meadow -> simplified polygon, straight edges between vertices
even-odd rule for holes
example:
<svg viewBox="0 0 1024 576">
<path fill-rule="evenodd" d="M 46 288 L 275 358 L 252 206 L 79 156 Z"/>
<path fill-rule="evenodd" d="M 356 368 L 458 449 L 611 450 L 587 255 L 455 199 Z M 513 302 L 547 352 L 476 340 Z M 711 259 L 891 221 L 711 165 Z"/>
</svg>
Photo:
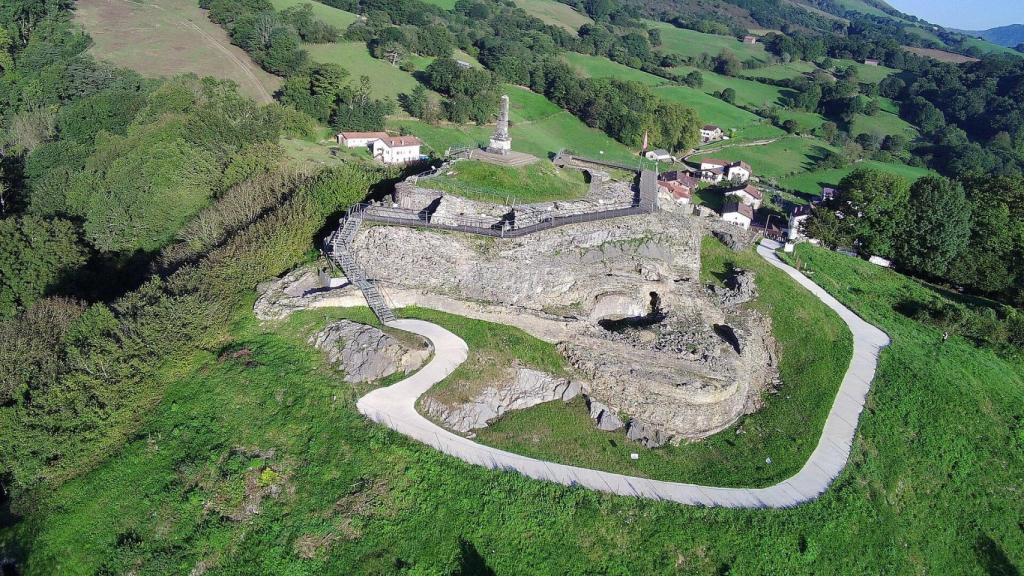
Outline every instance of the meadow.
<svg viewBox="0 0 1024 576">
<path fill-rule="evenodd" d="M 514 0 L 515 4 L 530 14 L 551 25 L 561 26 L 571 33 L 576 34 L 579 28 L 586 24 L 593 24 L 593 20 L 589 16 L 574 9 L 570 6 L 556 0 Z"/>
<path fill-rule="evenodd" d="M 751 59 L 762 62 L 771 62 L 771 56 L 760 43 L 753 45 L 744 44 L 737 39 L 732 37 L 698 32 L 693 30 L 678 28 L 668 23 L 648 21 L 649 26 L 660 31 L 661 43 L 660 49 L 664 52 L 677 54 L 687 57 L 697 57 L 705 53 L 715 57 L 724 50 L 728 50 L 736 54 L 741 61 Z"/>
<path fill-rule="evenodd" d="M 870 168 L 900 176 L 912 182 L 925 175 L 936 175 L 933 171 L 926 168 L 915 167 L 899 163 L 886 163 L 869 160 L 865 160 L 855 164 L 841 168 L 808 172 L 788 176 L 778 180 L 781 187 L 813 195 L 820 195 L 823 186 L 835 187 L 844 177 L 857 168 Z"/>
<path fill-rule="evenodd" d="M 739 147 L 700 154 L 690 160 L 697 162 L 703 157 L 712 157 L 729 161 L 745 161 L 751 165 L 756 176 L 779 179 L 795 174 L 808 171 L 816 160 L 823 157 L 831 149 L 829 145 L 818 139 L 793 136 L 787 136 L 764 146 Z"/>
<path fill-rule="evenodd" d="M 93 42 L 90 52 L 98 59 L 118 66 L 132 69 L 147 77 L 171 76 L 188 73 L 235 81 L 241 93 L 263 103 L 272 101 L 272 94 L 281 85 L 281 79 L 264 71 L 242 50 L 232 44 L 223 29 L 211 22 L 194 0 L 153 0 L 144 4 L 127 0 L 81 0 L 75 3 L 74 19 L 86 29 Z"/>
<path fill-rule="evenodd" d="M 421 186 L 442 191 L 475 200 L 503 203 L 513 199 L 513 203 L 526 203 L 573 199 L 581 197 L 587 193 L 588 185 L 581 171 L 569 169 L 563 170 L 556 168 L 551 162 L 539 162 L 521 167 L 507 167 L 471 160 L 463 160 L 452 165 L 449 171 L 433 178 L 419 181 Z"/>
<path fill-rule="evenodd" d="M 270 0 L 275 10 L 280 11 L 296 6 L 309 5 L 315 17 L 327 24 L 334 26 L 342 33 L 354 22 L 359 18 L 356 14 L 333 7 L 323 3 L 309 0 Z"/>
<path fill-rule="evenodd" d="M 348 70 L 350 81 L 358 82 L 361 76 L 368 76 L 375 93 L 381 96 L 386 95 L 396 98 L 401 93 L 410 93 L 419 82 L 411 74 L 383 60 L 374 58 L 370 53 L 365 43 L 359 42 L 339 42 L 322 44 L 307 44 L 303 47 L 308 51 L 312 60 L 325 63 L 334 63 Z"/>
</svg>

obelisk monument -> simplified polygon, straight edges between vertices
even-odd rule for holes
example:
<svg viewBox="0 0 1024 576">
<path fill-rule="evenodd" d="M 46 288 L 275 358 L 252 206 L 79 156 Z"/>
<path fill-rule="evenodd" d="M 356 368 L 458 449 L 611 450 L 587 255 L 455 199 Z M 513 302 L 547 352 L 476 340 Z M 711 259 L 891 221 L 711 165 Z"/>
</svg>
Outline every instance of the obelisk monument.
<svg viewBox="0 0 1024 576">
<path fill-rule="evenodd" d="M 509 111 L 509 97 L 506 95 L 502 95 L 500 101 L 500 109 L 496 129 L 490 140 L 487 150 L 488 152 L 505 155 L 511 151 L 511 140 L 508 129 Z"/>
</svg>

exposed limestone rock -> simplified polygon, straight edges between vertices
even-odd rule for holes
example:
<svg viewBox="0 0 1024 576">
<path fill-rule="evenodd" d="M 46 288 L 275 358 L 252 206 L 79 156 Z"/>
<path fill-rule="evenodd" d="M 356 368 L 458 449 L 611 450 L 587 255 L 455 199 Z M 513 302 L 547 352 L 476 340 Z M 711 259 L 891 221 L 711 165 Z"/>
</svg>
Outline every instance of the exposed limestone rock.
<svg viewBox="0 0 1024 576">
<path fill-rule="evenodd" d="M 587 399 L 590 416 L 595 422 L 598 429 L 606 431 L 613 431 L 622 428 L 624 424 L 617 414 L 607 406 L 589 397 Z"/>
<path fill-rule="evenodd" d="M 418 349 L 410 349 L 395 338 L 374 327 L 345 320 L 339 320 L 328 325 L 309 340 L 310 344 L 326 352 L 330 363 L 336 365 L 345 372 L 345 381 L 353 383 L 375 381 L 398 372 L 409 372 L 419 368 L 428 357 L 430 353 L 428 344 L 424 341 Z"/>
<path fill-rule="evenodd" d="M 758 235 L 758 231 L 750 229 L 746 230 L 725 221 L 712 219 L 707 221 L 712 229 L 712 234 L 721 242 L 732 250 L 737 252 L 745 250 L 752 246 Z"/>
<path fill-rule="evenodd" d="M 730 307 L 751 301 L 757 297 L 757 289 L 753 272 L 741 269 L 735 269 L 725 281 L 725 288 L 716 288 L 712 290 L 723 306 Z"/>
<path fill-rule="evenodd" d="M 490 422 L 511 410 L 523 409 L 554 400 L 569 400 L 581 393 L 578 384 L 530 368 L 518 367 L 507 381 L 496 386 L 486 388 L 469 402 L 455 405 L 447 405 L 431 397 L 425 397 L 422 401 L 422 407 L 426 414 L 442 422 L 447 428 L 464 433 L 487 426 Z"/>
<path fill-rule="evenodd" d="M 669 438 L 660 431 L 635 419 L 631 419 L 627 427 L 627 438 L 633 441 L 640 443 L 649 448 L 656 448 L 661 446 L 668 442 Z"/>
</svg>

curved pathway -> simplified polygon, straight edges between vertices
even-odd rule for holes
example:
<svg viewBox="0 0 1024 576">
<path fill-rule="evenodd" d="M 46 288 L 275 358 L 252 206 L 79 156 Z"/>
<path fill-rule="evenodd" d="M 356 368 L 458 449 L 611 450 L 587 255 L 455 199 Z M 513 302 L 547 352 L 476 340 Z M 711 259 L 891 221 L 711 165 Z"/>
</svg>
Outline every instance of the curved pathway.
<svg viewBox="0 0 1024 576">
<path fill-rule="evenodd" d="M 372 391 L 358 400 L 357 409 L 373 420 L 466 462 L 494 469 L 511 470 L 532 478 L 623 495 L 670 501 L 683 504 L 737 508 L 781 508 L 794 506 L 814 499 L 825 491 L 846 465 L 855 433 L 858 419 L 875 372 L 879 351 L 890 342 L 884 333 L 860 318 L 795 269 L 782 262 L 775 253 L 776 243 L 763 241 L 757 252 L 770 263 L 785 272 L 839 314 L 853 333 L 853 356 L 826 421 L 817 446 L 806 463 L 797 474 L 775 485 L 756 489 L 715 487 L 640 478 L 539 460 L 482 445 L 452 433 L 432 423 L 416 411 L 415 404 L 420 395 L 450 374 L 467 358 L 468 348 L 462 339 L 437 325 L 420 320 L 404 319 L 388 322 L 389 326 L 424 336 L 434 344 L 434 358 L 417 373 L 391 386 Z"/>
</svg>

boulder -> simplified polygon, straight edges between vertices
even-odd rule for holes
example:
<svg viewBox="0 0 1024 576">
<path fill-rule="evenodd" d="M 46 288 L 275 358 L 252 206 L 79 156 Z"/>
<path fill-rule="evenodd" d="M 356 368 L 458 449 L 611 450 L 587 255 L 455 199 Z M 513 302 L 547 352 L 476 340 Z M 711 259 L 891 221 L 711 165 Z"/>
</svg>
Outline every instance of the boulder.
<svg viewBox="0 0 1024 576">
<path fill-rule="evenodd" d="M 374 327 L 345 320 L 339 320 L 329 324 L 322 330 L 310 338 L 309 342 L 327 354 L 329 362 L 341 368 L 345 373 L 345 381 L 353 383 L 376 381 L 399 372 L 407 373 L 420 367 L 430 355 L 429 345 L 424 341 L 415 349 L 411 349 L 390 335 Z"/>
<path fill-rule="evenodd" d="M 626 429 L 627 438 L 631 440 L 639 443 L 649 448 L 656 448 L 665 444 L 670 439 L 660 431 L 635 419 L 631 419 Z"/>
<path fill-rule="evenodd" d="M 453 430 L 464 433 L 485 427 L 492 421 L 511 410 L 523 409 L 554 400 L 570 400 L 580 393 L 579 384 L 533 369 L 521 367 L 514 370 L 514 375 L 506 382 L 500 385 L 486 388 L 468 402 L 454 405 L 446 404 L 432 397 L 425 397 L 422 402 L 422 407 L 426 414 L 440 421 L 447 427 Z"/>
<path fill-rule="evenodd" d="M 737 269 L 725 280 L 725 289 L 717 288 L 714 291 L 723 306 L 730 307 L 751 301 L 758 296 L 754 272 L 742 269 Z"/>
<path fill-rule="evenodd" d="M 596 423 L 598 429 L 606 431 L 613 431 L 622 428 L 624 424 L 617 414 L 606 405 L 588 397 L 587 399 L 590 416 Z"/>
</svg>

